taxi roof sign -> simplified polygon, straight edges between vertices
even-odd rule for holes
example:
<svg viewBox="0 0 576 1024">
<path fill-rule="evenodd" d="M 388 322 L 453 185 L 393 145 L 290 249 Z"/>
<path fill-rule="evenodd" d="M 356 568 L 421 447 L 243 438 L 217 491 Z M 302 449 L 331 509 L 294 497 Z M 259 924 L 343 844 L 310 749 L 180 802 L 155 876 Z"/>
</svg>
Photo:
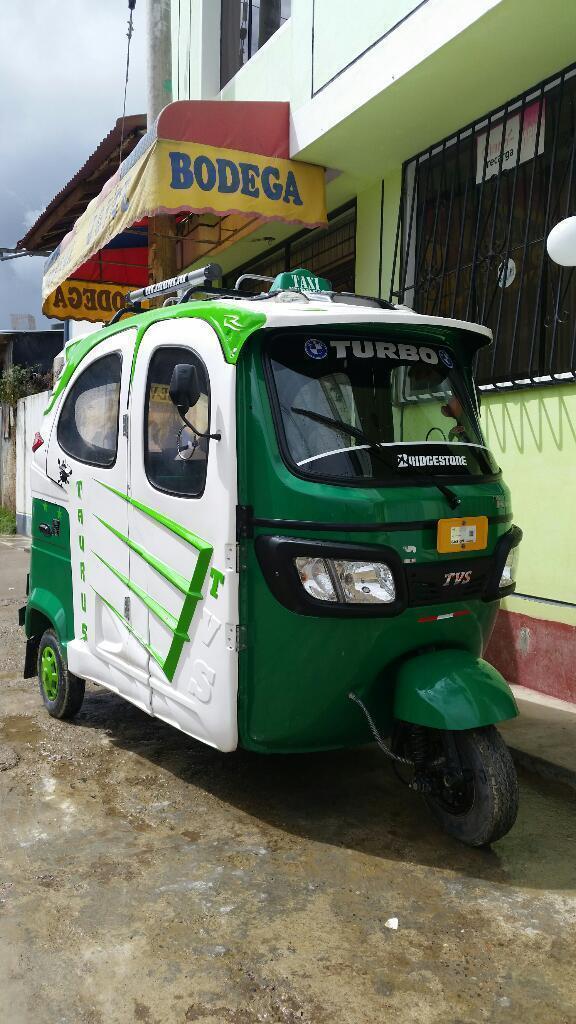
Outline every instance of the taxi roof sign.
<svg viewBox="0 0 576 1024">
<path fill-rule="evenodd" d="M 333 289 L 330 281 L 324 278 L 313 275 L 309 270 L 299 268 L 292 271 L 280 273 L 274 280 L 270 288 L 270 293 L 285 290 L 297 290 L 303 292 L 332 292 Z"/>
</svg>

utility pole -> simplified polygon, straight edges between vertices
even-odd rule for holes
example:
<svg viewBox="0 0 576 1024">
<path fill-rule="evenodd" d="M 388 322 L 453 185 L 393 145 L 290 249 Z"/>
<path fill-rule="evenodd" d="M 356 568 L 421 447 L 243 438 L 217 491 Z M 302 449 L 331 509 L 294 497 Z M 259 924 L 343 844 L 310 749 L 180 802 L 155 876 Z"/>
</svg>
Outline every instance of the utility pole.
<svg viewBox="0 0 576 1024">
<path fill-rule="evenodd" d="M 148 129 L 152 128 L 159 113 L 172 99 L 171 30 L 171 0 L 146 0 L 147 60 L 147 107 Z M 164 214 L 149 218 L 148 231 L 149 254 L 148 261 L 148 274 L 150 284 L 176 275 L 176 222 L 173 216 Z"/>
</svg>

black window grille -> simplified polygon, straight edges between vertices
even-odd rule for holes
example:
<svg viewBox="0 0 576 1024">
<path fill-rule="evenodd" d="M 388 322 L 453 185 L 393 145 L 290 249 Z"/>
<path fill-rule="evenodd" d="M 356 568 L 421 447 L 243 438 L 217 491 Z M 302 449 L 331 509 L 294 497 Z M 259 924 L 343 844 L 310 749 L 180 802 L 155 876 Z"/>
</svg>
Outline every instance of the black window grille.
<svg viewBox="0 0 576 1024">
<path fill-rule="evenodd" d="M 253 56 L 291 15 L 291 0 L 221 0 L 221 89 L 225 86 L 248 60 Z"/>
<path fill-rule="evenodd" d="M 481 352 L 477 370 L 479 383 L 485 386 L 516 387 L 576 378 L 576 273 L 559 267 L 547 257 L 546 236 L 556 223 L 575 212 L 576 69 L 576 64 L 411 159 L 404 166 L 390 297 L 424 313 L 475 321 L 491 327 L 495 345 Z"/>
<path fill-rule="evenodd" d="M 356 244 L 356 202 L 330 213 L 327 228 L 301 231 L 286 241 L 225 276 L 224 287 L 233 287 L 240 274 L 250 273 L 273 277 L 282 272 L 302 267 L 319 276 L 324 276 L 330 280 L 335 291 L 354 291 Z M 261 284 L 246 282 L 242 287 L 251 292 L 261 291 Z"/>
</svg>

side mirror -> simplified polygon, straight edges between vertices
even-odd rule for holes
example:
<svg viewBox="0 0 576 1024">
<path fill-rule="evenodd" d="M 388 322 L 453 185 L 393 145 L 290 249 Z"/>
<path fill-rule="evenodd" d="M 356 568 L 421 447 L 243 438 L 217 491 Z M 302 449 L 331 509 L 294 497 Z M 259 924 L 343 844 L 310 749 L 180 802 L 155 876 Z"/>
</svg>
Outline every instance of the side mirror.
<svg viewBox="0 0 576 1024">
<path fill-rule="evenodd" d="M 551 231 L 548 236 L 547 243 L 547 250 L 551 259 L 558 264 L 565 267 L 571 267 L 576 266 L 576 216 L 572 216 L 558 223 Z"/>
<path fill-rule="evenodd" d="M 199 384 L 197 368 L 191 364 L 178 364 L 174 366 L 169 389 L 169 397 L 178 410 L 181 416 L 185 416 L 189 409 L 196 405 L 202 392 Z"/>
</svg>

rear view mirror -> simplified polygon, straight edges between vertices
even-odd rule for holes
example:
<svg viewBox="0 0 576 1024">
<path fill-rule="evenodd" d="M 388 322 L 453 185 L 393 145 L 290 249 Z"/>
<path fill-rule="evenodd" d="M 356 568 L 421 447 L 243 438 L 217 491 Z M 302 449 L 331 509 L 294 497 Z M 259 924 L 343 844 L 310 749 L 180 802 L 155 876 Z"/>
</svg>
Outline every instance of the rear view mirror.
<svg viewBox="0 0 576 1024">
<path fill-rule="evenodd" d="M 181 416 L 185 416 L 189 409 L 196 405 L 201 393 L 196 366 L 190 364 L 178 364 L 174 366 L 169 389 L 169 397 L 178 410 Z"/>
</svg>

